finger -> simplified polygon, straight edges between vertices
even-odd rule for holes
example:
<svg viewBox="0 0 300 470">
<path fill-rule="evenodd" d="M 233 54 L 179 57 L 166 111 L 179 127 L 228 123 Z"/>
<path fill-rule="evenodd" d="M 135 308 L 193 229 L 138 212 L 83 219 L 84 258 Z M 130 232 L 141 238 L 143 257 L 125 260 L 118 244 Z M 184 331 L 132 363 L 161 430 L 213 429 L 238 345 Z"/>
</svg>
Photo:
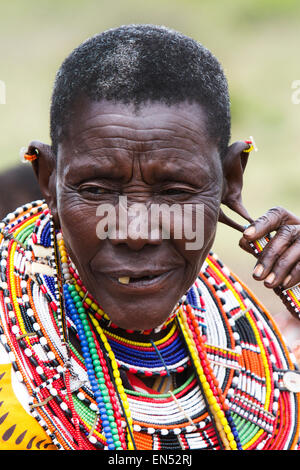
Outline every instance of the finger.
<svg viewBox="0 0 300 470">
<path fill-rule="evenodd" d="M 239 241 L 239 246 L 245 251 L 257 257 L 259 256 L 253 251 L 253 249 L 250 245 L 248 240 L 246 240 L 243 236 Z"/>
<path fill-rule="evenodd" d="M 271 272 L 264 280 L 265 285 L 268 287 L 275 288 L 281 286 L 284 282 L 295 266 L 300 260 L 300 239 L 298 238 L 277 260 L 272 268 Z"/>
<path fill-rule="evenodd" d="M 271 232 L 278 229 L 281 225 L 296 225 L 300 224 L 300 219 L 282 207 L 278 206 L 271 209 L 265 214 L 259 218 L 245 230 L 243 234 L 245 238 L 252 241 L 258 239 Z"/>
<path fill-rule="evenodd" d="M 256 266 L 253 273 L 254 278 L 262 280 L 266 278 L 273 270 L 274 272 L 274 267 L 279 259 L 288 249 L 300 236 L 300 225 L 285 225 L 280 227 L 275 235 L 269 242 L 265 247 L 263 251 L 259 256 L 259 261 Z M 298 255 L 299 257 L 300 251 L 299 246 L 298 249 Z"/>
<path fill-rule="evenodd" d="M 300 283 L 300 261 L 298 261 L 284 280 L 282 284 L 283 288 L 286 289 L 293 287 Z"/>
</svg>

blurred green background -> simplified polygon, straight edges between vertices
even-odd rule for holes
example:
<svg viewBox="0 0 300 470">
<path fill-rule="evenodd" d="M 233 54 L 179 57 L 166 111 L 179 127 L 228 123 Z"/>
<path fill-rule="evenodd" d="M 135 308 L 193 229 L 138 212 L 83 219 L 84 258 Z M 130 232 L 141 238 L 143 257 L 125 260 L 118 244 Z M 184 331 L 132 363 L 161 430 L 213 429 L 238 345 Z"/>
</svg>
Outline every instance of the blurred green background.
<svg viewBox="0 0 300 470">
<path fill-rule="evenodd" d="M 33 139 L 49 142 L 49 106 L 53 82 L 56 72 L 66 55 L 83 40 L 103 30 L 128 23 L 149 23 L 163 25 L 176 29 L 200 41 L 219 58 L 228 77 L 232 103 L 232 141 L 254 136 L 258 149 L 257 153 L 252 152 L 247 168 L 244 186 L 244 203 L 254 219 L 275 205 L 281 205 L 300 215 L 298 200 L 300 192 L 299 183 L 300 158 L 299 153 L 299 137 L 300 105 L 292 103 L 292 82 L 300 79 L 300 0 L 152 0 L 147 2 L 139 0 L 12 0 L 0 0 L 0 80 L 6 83 L 6 104 L 0 104 L 0 171 L 19 162 L 19 149 Z M 239 234 L 220 224 L 214 249 L 228 266 L 239 275 L 260 298 L 287 332 L 289 341 L 297 340 L 297 327 L 294 322 L 286 323 L 290 317 L 273 292 L 252 279 L 251 273 L 256 260 L 238 247 Z"/>
</svg>

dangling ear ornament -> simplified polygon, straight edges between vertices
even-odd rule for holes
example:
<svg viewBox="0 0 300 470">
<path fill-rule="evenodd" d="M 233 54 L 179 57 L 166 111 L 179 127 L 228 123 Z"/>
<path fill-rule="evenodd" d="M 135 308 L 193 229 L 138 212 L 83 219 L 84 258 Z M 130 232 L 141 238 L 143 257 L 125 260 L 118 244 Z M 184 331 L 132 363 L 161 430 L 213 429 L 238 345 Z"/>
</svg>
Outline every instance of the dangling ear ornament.
<svg viewBox="0 0 300 470">
<path fill-rule="evenodd" d="M 250 153 L 253 149 L 256 153 L 258 150 L 258 149 L 255 142 L 254 138 L 251 136 L 250 135 L 249 140 L 245 140 L 245 143 L 249 145 L 249 148 L 246 149 L 242 152 L 245 153 Z"/>
<path fill-rule="evenodd" d="M 229 201 L 225 205 L 235 212 L 250 223 L 253 223 L 253 219 L 250 216 L 245 208 L 242 203 L 241 194 L 237 197 L 234 197 Z M 220 209 L 218 221 L 242 233 L 243 233 L 245 229 L 245 225 L 241 225 L 226 215 L 222 209 Z M 250 136 L 249 139 L 244 141 L 248 146 L 247 148 L 242 151 L 243 156 L 242 164 L 246 165 L 249 156 L 251 151 L 254 150 L 256 153 L 258 150 L 253 136 Z"/>
<path fill-rule="evenodd" d="M 34 149 L 29 151 L 29 149 L 25 147 L 22 147 L 20 150 L 20 157 L 22 162 L 24 163 L 31 162 L 37 159 L 39 155 L 39 150 L 35 148 Z"/>
</svg>

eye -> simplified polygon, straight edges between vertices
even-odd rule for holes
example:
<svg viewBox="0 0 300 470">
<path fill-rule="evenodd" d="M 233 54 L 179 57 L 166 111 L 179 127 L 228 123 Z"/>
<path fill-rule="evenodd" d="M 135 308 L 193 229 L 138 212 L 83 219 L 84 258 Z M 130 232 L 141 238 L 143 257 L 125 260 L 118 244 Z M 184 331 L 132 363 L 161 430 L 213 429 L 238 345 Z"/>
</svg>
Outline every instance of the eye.
<svg viewBox="0 0 300 470">
<path fill-rule="evenodd" d="M 78 189 L 79 194 L 83 197 L 93 199 L 98 198 L 106 194 L 111 194 L 113 191 L 109 188 L 102 186 L 98 184 L 84 184 L 86 185 L 81 185 Z"/>
<path fill-rule="evenodd" d="M 97 186 L 87 186 L 79 189 L 80 192 L 86 192 L 97 195 L 102 194 L 105 192 L 104 188 Z"/>
<path fill-rule="evenodd" d="M 189 188 L 181 187 L 175 187 L 171 188 L 166 188 L 161 190 L 160 193 L 163 195 L 169 196 L 186 195 L 191 193 L 192 192 L 187 189 Z"/>
<path fill-rule="evenodd" d="M 161 190 L 162 194 L 169 195 L 175 195 L 180 194 L 185 191 L 183 191 L 180 189 L 167 189 L 162 191 Z"/>
</svg>

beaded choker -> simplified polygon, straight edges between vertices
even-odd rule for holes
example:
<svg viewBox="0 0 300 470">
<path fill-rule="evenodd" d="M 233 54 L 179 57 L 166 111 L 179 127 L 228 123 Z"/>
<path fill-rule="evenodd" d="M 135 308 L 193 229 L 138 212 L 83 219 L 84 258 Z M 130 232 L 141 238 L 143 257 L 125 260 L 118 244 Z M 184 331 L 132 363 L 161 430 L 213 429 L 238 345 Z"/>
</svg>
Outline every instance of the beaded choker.
<svg viewBox="0 0 300 470">
<path fill-rule="evenodd" d="M 146 331 L 139 343 L 130 339 L 130 331 L 124 332 L 111 323 L 100 307 L 87 292 L 67 254 L 61 234 L 55 231 L 49 209 L 43 201 L 37 201 L 18 209 L 4 219 L 1 236 L 0 295 L 1 325 L 0 338 L 9 354 L 17 377 L 28 389 L 31 412 L 48 434 L 58 449 L 179 449 L 200 448 L 223 449 L 262 448 L 295 448 L 298 434 L 298 396 L 280 388 L 283 371 L 295 369 L 277 331 L 265 312 L 237 280 L 225 272 L 220 263 L 210 256 L 196 282 L 175 308 L 167 322 L 159 328 L 159 340 L 151 341 Z M 180 384 L 165 389 L 163 393 L 132 385 L 130 376 L 136 377 L 134 384 L 142 377 L 164 378 L 181 376 Z M 75 348 L 69 338 L 70 331 L 80 343 L 80 351 Z M 276 425 L 278 415 L 285 426 Z"/>
</svg>

